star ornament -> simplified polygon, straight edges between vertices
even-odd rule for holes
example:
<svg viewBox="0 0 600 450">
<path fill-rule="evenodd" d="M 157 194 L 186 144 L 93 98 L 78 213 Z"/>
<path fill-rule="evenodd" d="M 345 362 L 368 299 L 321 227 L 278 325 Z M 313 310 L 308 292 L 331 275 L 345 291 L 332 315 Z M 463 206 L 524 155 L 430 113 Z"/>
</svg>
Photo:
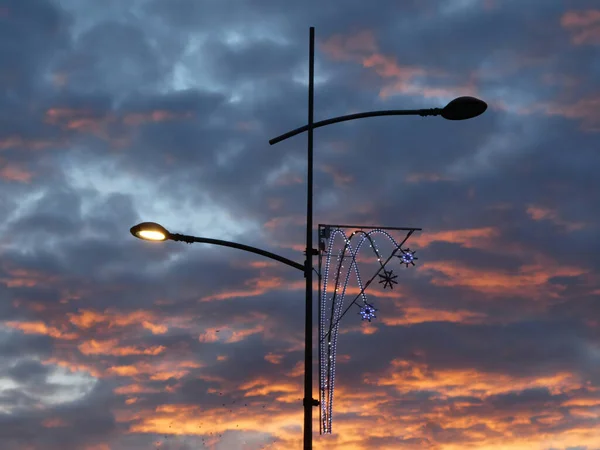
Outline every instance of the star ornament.
<svg viewBox="0 0 600 450">
<path fill-rule="evenodd" d="M 388 271 L 384 270 L 384 274 L 379 274 L 378 276 L 382 279 L 378 282 L 381 284 L 383 283 L 383 285 L 384 289 L 388 287 L 389 286 L 391 290 L 392 288 L 393 290 L 393 284 L 398 284 L 398 282 L 394 280 L 397 278 L 397 275 L 393 275 L 393 270 Z"/>
<path fill-rule="evenodd" d="M 411 252 L 409 248 L 404 249 L 400 249 L 402 253 L 396 256 L 400 259 L 400 264 L 406 264 L 406 267 L 408 267 L 410 263 L 412 266 L 416 266 L 415 265 L 414 261 L 419 259 L 418 258 L 414 256 L 416 252 L 417 251 L 412 251 Z"/>
<path fill-rule="evenodd" d="M 376 318 L 375 312 L 377 311 L 373 306 L 367 303 L 365 303 L 360 309 L 359 315 L 360 314 L 362 318 L 362 320 L 368 320 L 370 323 L 373 318 Z"/>
</svg>

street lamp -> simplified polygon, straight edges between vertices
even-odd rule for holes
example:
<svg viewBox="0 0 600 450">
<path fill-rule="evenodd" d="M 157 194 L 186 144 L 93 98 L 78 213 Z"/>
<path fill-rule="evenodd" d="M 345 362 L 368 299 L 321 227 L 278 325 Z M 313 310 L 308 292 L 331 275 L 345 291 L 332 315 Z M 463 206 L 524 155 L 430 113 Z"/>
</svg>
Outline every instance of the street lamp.
<svg viewBox="0 0 600 450">
<path fill-rule="evenodd" d="M 341 116 L 320 121 L 312 124 L 312 129 L 318 128 L 340 122 L 371 117 L 384 116 L 405 116 L 409 115 L 426 117 L 427 116 L 441 116 L 448 120 L 465 120 L 473 118 L 483 114 L 487 108 L 487 104 L 483 101 L 474 97 L 462 96 L 451 101 L 443 108 L 435 108 L 411 110 L 386 110 L 365 112 Z M 270 140 L 269 143 L 273 145 L 282 141 L 309 130 L 309 124 L 290 131 Z"/>
<path fill-rule="evenodd" d="M 135 226 L 130 229 L 131 234 L 138 238 L 145 240 L 154 241 L 163 241 L 169 239 L 171 235 L 165 228 L 160 225 L 156 223 L 150 222 L 145 222 Z"/>
<path fill-rule="evenodd" d="M 169 240 L 185 242 L 189 244 L 194 243 L 203 243 L 234 248 L 252 253 L 258 254 L 285 264 L 304 272 L 304 265 L 295 262 L 287 258 L 262 249 L 233 242 L 216 239 L 192 236 L 175 233 L 171 233 L 162 226 L 153 222 L 144 222 L 130 228 L 130 233 L 134 236 L 142 240 L 155 241 L 162 241 Z"/>
<path fill-rule="evenodd" d="M 411 110 L 391 110 L 367 112 L 336 117 L 314 123 L 314 74 L 315 32 L 314 27 L 310 27 L 309 44 L 308 116 L 308 124 L 283 134 L 268 141 L 272 145 L 307 131 L 308 136 L 307 206 L 305 262 L 301 264 L 264 250 L 228 241 L 169 233 L 162 225 L 151 222 L 142 223 L 131 228 L 131 233 L 137 238 L 154 241 L 174 240 L 190 243 L 196 242 L 231 247 L 257 254 L 276 260 L 302 271 L 306 280 L 305 295 L 305 338 L 304 395 L 303 399 L 304 415 L 303 450 L 312 450 L 312 408 L 319 405 L 319 401 L 312 397 L 312 365 L 313 349 L 312 322 L 313 304 L 312 300 L 313 266 L 313 257 L 319 254 L 318 249 L 313 249 L 313 129 L 340 122 L 370 117 L 395 115 L 430 116 L 440 116 L 448 120 L 465 120 L 479 116 L 488 108 L 486 103 L 474 97 L 460 97 L 450 102 L 443 108 L 438 108 Z"/>
<path fill-rule="evenodd" d="M 268 141 L 272 145 L 292 137 L 306 131 L 308 132 L 307 200 L 306 245 L 305 277 L 306 281 L 305 322 L 305 356 L 304 379 L 304 434 L 303 438 L 304 450 L 312 450 L 312 407 L 320 405 L 318 401 L 312 398 L 312 314 L 313 310 L 312 297 L 312 283 L 313 267 L 312 256 L 319 254 L 313 247 L 313 129 L 328 125 L 351 120 L 380 116 L 402 115 L 423 116 L 440 116 L 449 120 L 464 120 L 480 116 L 487 108 L 487 104 L 481 100 L 473 97 L 460 97 L 450 102 L 443 108 L 436 108 L 412 110 L 395 110 L 373 111 L 347 115 L 314 122 L 314 75 L 315 33 L 314 27 L 310 27 L 309 46 L 308 113 L 308 124 L 285 133 Z"/>
<path fill-rule="evenodd" d="M 464 96 L 455 99 L 448 103 L 442 110 L 440 114 L 442 117 L 448 120 L 464 120 L 476 117 L 484 113 L 487 109 L 487 105 L 483 100 L 468 96 Z"/>
</svg>

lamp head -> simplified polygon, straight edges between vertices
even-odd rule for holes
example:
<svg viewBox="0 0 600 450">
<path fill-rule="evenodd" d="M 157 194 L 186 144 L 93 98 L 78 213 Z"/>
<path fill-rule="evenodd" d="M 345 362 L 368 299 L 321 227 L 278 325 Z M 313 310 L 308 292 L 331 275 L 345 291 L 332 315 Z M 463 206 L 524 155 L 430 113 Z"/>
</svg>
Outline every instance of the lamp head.
<svg viewBox="0 0 600 450">
<path fill-rule="evenodd" d="M 441 116 L 448 120 L 464 120 L 476 117 L 484 113 L 487 108 L 487 104 L 482 100 L 472 97 L 464 96 L 455 99 L 448 103 L 442 110 Z"/>
<path fill-rule="evenodd" d="M 134 226 L 130 230 L 131 234 L 136 237 L 140 239 L 152 241 L 163 241 L 169 239 L 170 234 L 165 228 L 158 224 L 153 222 L 144 222 Z"/>
</svg>

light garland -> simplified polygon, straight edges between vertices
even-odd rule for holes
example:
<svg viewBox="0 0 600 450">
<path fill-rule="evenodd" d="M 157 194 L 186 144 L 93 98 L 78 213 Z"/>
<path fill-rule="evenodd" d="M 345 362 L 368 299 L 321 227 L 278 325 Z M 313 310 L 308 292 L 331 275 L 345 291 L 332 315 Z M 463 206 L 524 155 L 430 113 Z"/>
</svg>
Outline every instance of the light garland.
<svg viewBox="0 0 600 450">
<path fill-rule="evenodd" d="M 321 303 L 319 323 L 320 351 L 320 387 L 321 425 L 322 433 L 329 435 L 332 431 L 332 412 L 335 384 L 335 377 L 337 342 L 339 327 L 345 295 L 352 268 L 355 272 L 362 301 L 362 306 L 355 303 L 359 308 L 362 319 L 370 321 L 376 317 L 375 313 L 377 309 L 368 302 L 364 292 L 370 281 L 363 287 L 356 259 L 363 244 L 368 241 L 380 265 L 380 269 L 385 275 L 378 275 L 384 279 L 380 283 L 385 282 L 384 288 L 396 283 L 397 275 L 392 275 L 392 271 L 386 271 L 384 267 L 386 263 L 382 262 L 382 256 L 375 242 L 371 237 L 372 234 L 383 234 L 391 241 L 395 249 L 392 255 L 400 249 L 401 254 L 396 256 L 400 257 L 401 264 L 414 265 L 414 253 L 407 249 L 402 251 L 401 246 L 389 233 L 382 229 L 373 229 L 368 232 L 361 231 L 353 231 L 349 237 L 341 228 L 336 228 L 330 231 L 329 236 L 325 239 L 329 241 L 327 250 L 323 249 L 326 256 L 326 261 L 323 274 L 323 286 L 320 299 Z M 334 288 L 330 297 L 328 291 L 332 251 L 337 235 L 342 237 L 345 244 L 342 250 L 338 253 L 334 273 Z M 358 233 L 362 235 L 354 250 L 351 241 Z M 346 268 L 343 261 L 346 257 L 351 257 L 350 267 Z M 345 267 L 347 272 L 341 284 L 340 277 Z M 331 320 L 327 321 L 327 312 Z"/>
</svg>

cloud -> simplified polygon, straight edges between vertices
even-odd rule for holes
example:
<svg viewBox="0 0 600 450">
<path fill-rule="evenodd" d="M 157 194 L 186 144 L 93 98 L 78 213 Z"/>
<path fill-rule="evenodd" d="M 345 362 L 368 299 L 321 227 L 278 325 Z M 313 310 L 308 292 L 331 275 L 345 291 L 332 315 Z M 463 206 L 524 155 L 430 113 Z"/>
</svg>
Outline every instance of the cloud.
<svg viewBox="0 0 600 450">
<path fill-rule="evenodd" d="M 571 38 L 572 43 L 576 45 L 592 45 L 600 43 L 600 10 L 589 9 L 591 10 L 577 11 L 567 11 L 561 18 L 561 26 L 572 33 Z"/>
<path fill-rule="evenodd" d="M 428 86 L 426 81 L 424 85 L 422 80 L 428 77 L 439 77 L 445 75 L 442 71 L 415 66 L 399 65 L 395 57 L 382 54 L 379 50 L 374 33 L 368 29 L 353 35 L 347 36 L 335 35 L 325 41 L 321 45 L 323 52 L 335 61 L 346 61 L 359 63 L 365 68 L 373 70 L 377 75 L 386 80 L 380 91 L 379 95 L 384 99 L 392 95 L 405 94 L 419 94 L 425 97 L 444 98 L 454 94 L 473 95 L 476 91 L 471 87 L 458 87 L 454 86 L 450 88 Z"/>
<path fill-rule="evenodd" d="M 158 221 L 172 232 L 228 240 L 263 248 L 300 263 L 305 260 L 306 136 L 299 136 L 270 147 L 267 140 L 306 123 L 308 26 L 316 26 L 315 120 L 371 110 L 434 108 L 462 95 L 475 95 L 489 103 L 485 115 L 460 123 L 436 117 L 382 117 L 327 126 L 314 131 L 314 222 L 423 228 L 405 244 L 419 256 L 415 268 L 389 262 L 399 282 L 392 291 L 375 282 L 365 292 L 378 311 L 373 323 L 362 322 L 355 306 L 340 322 L 332 435 L 319 436 L 315 409 L 315 449 L 563 449 L 598 448 L 598 309 L 600 249 L 597 237 L 599 195 L 597 137 L 597 6 L 590 0 L 575 4 L 445 0 L 331 4 L 322 2 L 236 1 L 153 0 L 86 2 L 78 0 L 5 1 L 0 8 L 0 243 L 0 438 L 3 450 L 260 449 L 301 448 L 304 351 L 304 279 L 301 273 L 262 257 L 212 245 L 140 241 L 129 234 L 130 227 L 144 221 Z M 363 283 L 381 266 L 366 246 L 356 258 Z M 350 274 L 345 306 L 361 292 L 354 272 Z M 376 235 L 377 248 L 388 255 L 394 248 L 390 241 Z"/>
</svg>

